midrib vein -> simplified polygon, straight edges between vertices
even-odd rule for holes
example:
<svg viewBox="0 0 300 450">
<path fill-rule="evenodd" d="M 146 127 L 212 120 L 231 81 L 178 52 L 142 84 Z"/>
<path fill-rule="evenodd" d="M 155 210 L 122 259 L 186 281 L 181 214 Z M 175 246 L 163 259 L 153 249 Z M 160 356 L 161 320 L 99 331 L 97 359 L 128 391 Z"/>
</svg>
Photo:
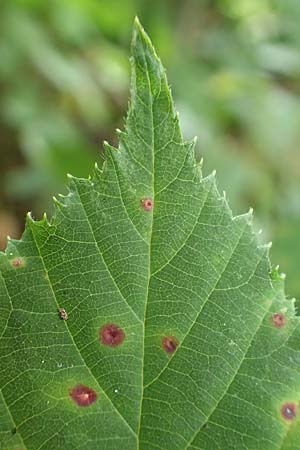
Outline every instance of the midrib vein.
<svg viewBox="0 0 300 450">
<path fill-rule="evenodd" d="M 142 411 L 144 392 L 144 374 L 145 352 L 145 331 L 146 323 L 147 311 L 149 296 L 149 290 L 151 278 L 151 258 L 153 238 L 153 228 L 155 205 L 155 155 L 155 139 L 153 109 L 153 98 L 150 79 L 149 75 L 147 59 L 144 52 L 144 57 L 146 70 L 146 74 L 149 88 L 149 94 L 150 106 L 149 110 L 151 118 L 151 140 L 152 162 L 152 200 L 154 206 L 152 210 L 152 218 L 150 232 L 148 259 L 148 278 L 146 296 L 146 302 L 144 311 L 143 330 L 143 348 L 141 378 L 141 395 L 140 408 L 139 421 L 137 433 L 137 450 L 141 449 L 140 448 L 140 436 L 142 415 Z"/>
</svg>

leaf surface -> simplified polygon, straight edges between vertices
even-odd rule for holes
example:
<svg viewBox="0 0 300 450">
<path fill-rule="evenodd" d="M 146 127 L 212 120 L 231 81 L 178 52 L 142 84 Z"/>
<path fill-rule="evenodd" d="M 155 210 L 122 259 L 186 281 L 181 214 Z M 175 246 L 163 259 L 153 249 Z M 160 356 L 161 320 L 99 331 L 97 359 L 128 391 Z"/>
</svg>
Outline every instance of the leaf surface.
<svg viewBox="0 0 300 450">
<path fill-rule="evenodd" d="M 204 179 L 194 156 L 195 141 L 185 142 L 182 137 L 164 70 L 144 30 L 136 20 L 133 35 L 131 100 L 124 133 L 119 130 L 119 149 L 105 144 L 106 161 L 101 171 L 97 168 L 89 180 L 70 177 L 68 196 L 55 200 L 56 212 L 52 220 L 34 221 L 29 214 L 22 241 L 9 241 L 6 254 L 0 254 L 0 448 L 4 450 L 93 450 L 97 449 L 152 450 L 291 450 L 300 449 L 300 333 L 293 303 L 285 298 L 282 277 L 269 265 L 269 246 L 260 244 L 252 226 L 252 212 L 234 218 L 225 199 L 217 190 L 214 173 Z"/>
</svg>

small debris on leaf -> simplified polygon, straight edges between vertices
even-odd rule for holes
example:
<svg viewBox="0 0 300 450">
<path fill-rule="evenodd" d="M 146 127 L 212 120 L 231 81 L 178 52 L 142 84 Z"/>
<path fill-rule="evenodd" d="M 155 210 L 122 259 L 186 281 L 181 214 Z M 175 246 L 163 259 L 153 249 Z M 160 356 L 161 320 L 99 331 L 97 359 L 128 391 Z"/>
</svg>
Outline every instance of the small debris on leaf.
<svg viewBox="0 0 300 450">
<path fill-rule="evenodd" d="M 64 308 L 60 308 L 58 311 L 59 315 L 62 320 L 68 320 L 68 315 L 65 309 Z"/>
</svg>

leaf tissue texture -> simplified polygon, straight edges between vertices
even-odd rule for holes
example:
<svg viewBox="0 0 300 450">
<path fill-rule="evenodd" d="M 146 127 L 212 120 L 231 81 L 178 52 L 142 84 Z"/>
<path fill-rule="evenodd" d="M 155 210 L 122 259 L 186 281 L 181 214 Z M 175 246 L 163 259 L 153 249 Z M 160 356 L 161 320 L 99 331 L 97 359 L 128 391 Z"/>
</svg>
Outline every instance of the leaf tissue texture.
<svg viewBox="0 0 300 450">
<path fill-rule="evenodd" d="M 270 450 L 300 450 L 300 329 L 292 301 L 285 298 L 282 276 L 269 264 L 269 245 L 261 245 L 252 227 L 252 213 L 233 217 L 225 198 L 217 191 L 214 173 L 204 179 L 194 156 L 195 141 L 183 141 L 163 67 L 142 27 L 136 19 L 133 35 L 131 100 L 125 131 L 118 131 L 119 145 L 118 150 L 105 143 L 105 161 L 102 171 L 97 168 L 90 180 L 70 177 L 68 195 L 55 200 L 55 214 L 52 220 L 34 221 L 29 214 L 22 241 L 9 240 L 6 253 L 0 255 L 0 445 L 1 450 Z"/>
</svg>

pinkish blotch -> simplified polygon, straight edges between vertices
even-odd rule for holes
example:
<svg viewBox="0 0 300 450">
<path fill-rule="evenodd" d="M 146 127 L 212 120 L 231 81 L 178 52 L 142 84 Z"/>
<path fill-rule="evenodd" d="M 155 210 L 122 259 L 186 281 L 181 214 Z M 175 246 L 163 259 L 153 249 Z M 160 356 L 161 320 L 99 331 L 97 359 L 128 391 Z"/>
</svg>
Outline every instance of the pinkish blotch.
<svg viewBox="0 0 300 450">
<path fill-rule="evenodd" d="M 168 353 L 174 353 L 178 346 L 178 342 L 176 338 L 172 336 L 167 336 L 162 339 L 162 348 Z"/>
<path fill-rule="evenodd" d="M 273 325 L 277 328 L 281 328 L 285 326 L 286 322 L 286 318 L 284 314 L 282 313 L 274 313 L 272 317 L 272 321 Z"/>
<path fill-rule="evenodd" d="M 282 405 L 281 410 L 281 416 L 286 420 L 291 421 L 296 417 L 297 411 L 297 407 L 295 403 L 286 403 Z"/>
<path fill-rule="evenodd" d="M 97 393 L 92 389 L 84 385 L 80 384 L 72 388 L 69 392 L 70 396 L 72 399 L 78 406 L 83 407 L 87 407 L 96 402 L 97 398 Z"/>
<path fill-rule="evenodd" d="M 153 201 L 151 198 L 145 198 L 141 200 L 141 205 L 144 210 L 144 211 L 148 212 L 152 211 L 154 202 Z"/>
<path fill-rule="evenodd" d="M 25 267 L 24 266 L 25 264 L 23 259 L 19 257 L 17 257 L 13 259 L 12 258 L 11 263 L 12 267 L 17 268 Z"/>
<path fill-rule="evenodd" d="M 123 342 L 125 338 L 125 334 L 124 332 L 120 327 L 115 324 L 105 324 L 100 330 L 99 334 L 99 338 L 102 344 L 107 346 L 114 347 L 118 346 L 123 343 Z"/>
</svg>

